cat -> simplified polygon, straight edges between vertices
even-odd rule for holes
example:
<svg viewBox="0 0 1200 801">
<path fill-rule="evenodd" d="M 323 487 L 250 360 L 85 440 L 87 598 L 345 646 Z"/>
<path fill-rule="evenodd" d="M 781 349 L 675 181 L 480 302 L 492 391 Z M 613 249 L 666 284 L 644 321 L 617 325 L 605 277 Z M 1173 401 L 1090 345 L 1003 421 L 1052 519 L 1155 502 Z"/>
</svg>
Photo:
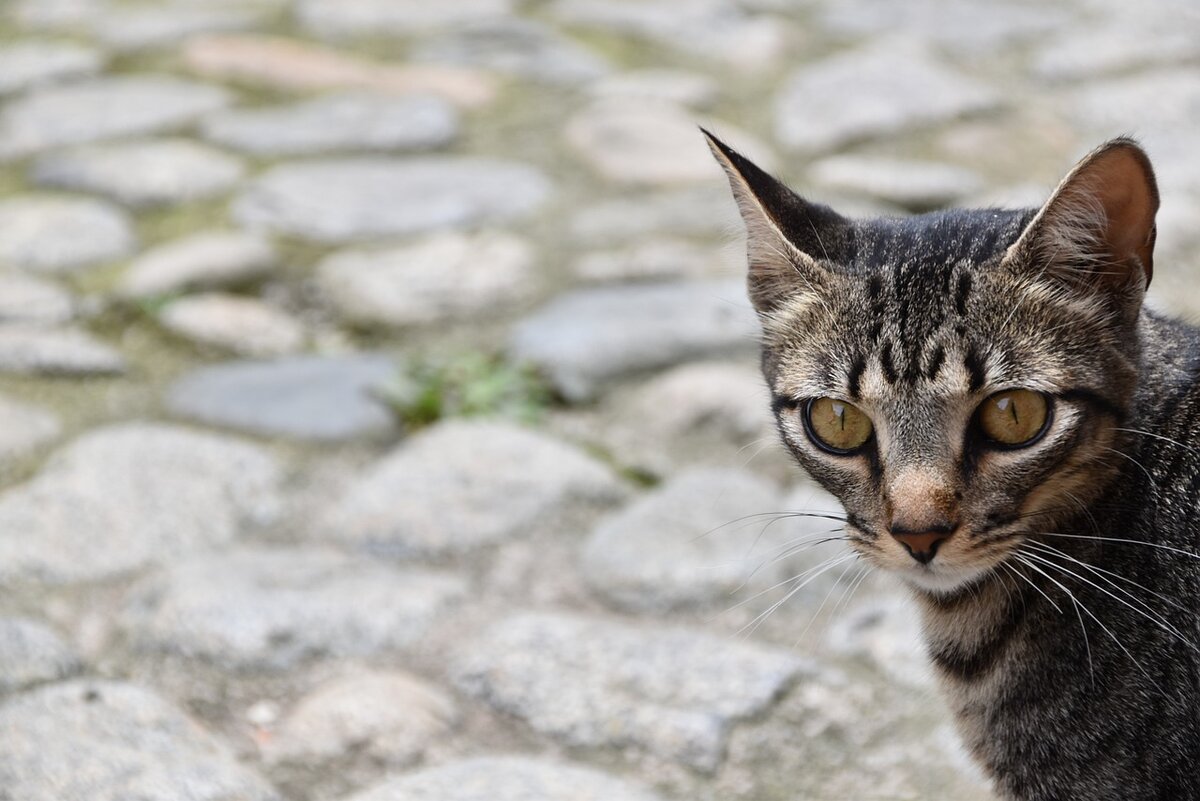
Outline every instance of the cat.
<svg viewBox="0 0 1200 801">
<path fill-rule="evenodd" d="M 762 326 L 762 366 L 781 437 L 801 466 L 844 504 L 844 535 L 860 558 L 901 578 L 917 601 L 927 653 L 965 744 L 1002 798 L 1017 801 L 1181 801 L 1200 798 L 1200 561 L 1196 555 L 1200 531 L 1200 330 L 1156 313 L 1142 304 L 1152 273 L 1159 196 L 1153 169 L 1143 149 L 1128 137 L 1110 140 L 1079 161 L 1039 210 L 957 209 L 908 217 L 851 220 L 800 196 L 707 132 L 703 133 L 729 180 L 748 233 L 748 292 Z"/>
</svg>

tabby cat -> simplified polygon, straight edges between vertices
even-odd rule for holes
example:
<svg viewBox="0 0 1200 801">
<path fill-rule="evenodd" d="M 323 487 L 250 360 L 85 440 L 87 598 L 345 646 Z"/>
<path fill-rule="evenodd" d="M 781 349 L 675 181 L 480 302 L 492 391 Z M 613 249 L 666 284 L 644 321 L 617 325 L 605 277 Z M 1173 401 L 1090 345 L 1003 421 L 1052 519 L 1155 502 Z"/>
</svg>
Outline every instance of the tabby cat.
<svg viewBox="0 0 1200 801">
<path fill-rule="evenodd" d="M 1081 160 L 1039 210 L 952 210 L 910 217 L 852 220 L 802 198 L 709 134 L 710 147 L 727 174 L 748 231 L 749 291 L 763 330 L 762 364 L 782 438 L 801 465 L 845 505 L 845 536 L 862 559 L 901 578 L 918 601 L 928 653 L 966 744 L 1003 798 L 1025 801 L 1132 801 L 1200 799 L 1200 562 L 1195 554 L 1200 540 L 1200 331 L 1142 306 L 1152 273 L 1158 193 L 1152 167 L 1140 146 L 1125 137 L 1108 142 Z"/>
</svg>

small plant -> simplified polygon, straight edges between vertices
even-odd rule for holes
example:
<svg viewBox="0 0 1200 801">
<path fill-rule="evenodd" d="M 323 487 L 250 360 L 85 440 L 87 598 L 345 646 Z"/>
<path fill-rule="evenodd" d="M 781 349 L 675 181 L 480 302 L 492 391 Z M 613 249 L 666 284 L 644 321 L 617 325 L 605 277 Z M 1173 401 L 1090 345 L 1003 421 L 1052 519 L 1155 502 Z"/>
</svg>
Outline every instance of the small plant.
<svg viewBox="0 0 1200 801">
<path fill-rule="evenodd" d="M 467 353 L 444 359 L 427 358 L 412 360 L 403 366 L 395 382 L 384 391 L 385 399 L 408 426 L 420 427 L 448 417 L 494 416 L 505 417 L 525 422 L 536 422 L 552 399 L 549 389 L 532 369 L 515 366 L 498 357 L 479 353 Z"/>
</svg>

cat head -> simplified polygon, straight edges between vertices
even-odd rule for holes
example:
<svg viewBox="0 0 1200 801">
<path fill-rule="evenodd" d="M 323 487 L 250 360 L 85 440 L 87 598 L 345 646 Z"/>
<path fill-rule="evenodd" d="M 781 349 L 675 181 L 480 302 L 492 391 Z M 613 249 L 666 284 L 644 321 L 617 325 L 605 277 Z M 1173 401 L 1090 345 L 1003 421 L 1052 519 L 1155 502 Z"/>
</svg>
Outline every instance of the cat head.
<svg viewBox="0 0 1200 801">
<path fill-rule="evenodd" d="M 782 438 L 803 467 L 845 505 L 847 536 L 862 556 L 927 592 L 945 595 L 965 587 L 997 568 L 1030 533 L 1054 530 L 1055 521 L 1086 508 L 1123 458 L 1114 448 L 1115 431 L 1125 417 L 1137 379 L 1139 313 L 1150 278 L 1158 197 L 1153 171 L 1143 151 L 1129 138 L 1110 141 L 1079 161 L 1040 210 L 955 210 L 902 218 L 851 220 L 801 197 L 706 132 L 715 156 L 727 173 L 748 232 L 749 292 L 763 328 L 763 368 Z"/>
</svg>

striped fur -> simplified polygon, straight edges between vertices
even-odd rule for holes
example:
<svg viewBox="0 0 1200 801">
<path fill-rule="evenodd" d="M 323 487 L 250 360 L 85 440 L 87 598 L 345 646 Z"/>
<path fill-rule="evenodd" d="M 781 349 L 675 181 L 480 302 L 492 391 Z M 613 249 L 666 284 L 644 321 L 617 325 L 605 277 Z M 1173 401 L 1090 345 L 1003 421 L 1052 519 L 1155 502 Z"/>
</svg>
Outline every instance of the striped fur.
<svg viewBox="0 0 1200 801">
<path fill-rule="evenodd" d="M 1150 277 L 1158 196 L 1149 162 L 1133 141 L 1114 139 L 1082 160 L 1040 210 L 953 210 L 907 218 L 850 220 L 799 197 L 711 136 L 713 153 L 726 169 L 750 234 L 749 288 L 763 327 L 763 365 L 783 440 L 808 472 L 840 498 L 847 512 L 847 537 L 863 559 L 904 579 L 919 602 L 928 651 L 966 743 L 1006 800 L 1200 801 L 1200 578 L 1198 502 L 1200 491 L 1200 330 L 1156 316 L 1141 306 Z M 1015 387 L 1045 393 L 1053 412 L 1044 437 L 1028 447 L 1000 450 L 981 439 L 975 410 L 988 395 Z M 830 454 L 811 442 L 801 420 L 807 399 L 827 396 L 848 400 L 872 418 L 876 436 L 860 454 Z M 899 509 L 924 509 L 925 519 L 954 530 L 929 564 L 917 563 L 891 535 Z"/>
</svg>

